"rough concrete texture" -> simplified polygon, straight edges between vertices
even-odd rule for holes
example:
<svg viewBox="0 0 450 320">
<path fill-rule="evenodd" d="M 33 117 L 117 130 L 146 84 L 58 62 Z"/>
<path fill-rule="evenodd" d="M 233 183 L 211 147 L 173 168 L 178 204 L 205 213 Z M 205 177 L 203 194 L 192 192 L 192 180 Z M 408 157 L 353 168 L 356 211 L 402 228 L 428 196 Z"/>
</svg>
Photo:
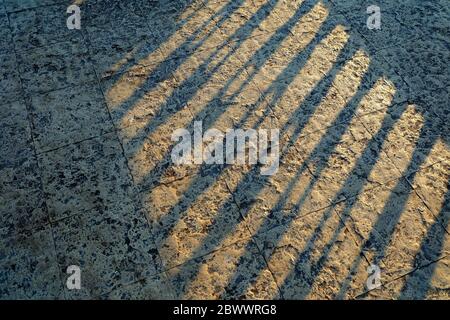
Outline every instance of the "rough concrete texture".
<svg viewBox="0 0 450 320">
<path fill-rule="evenodd" d="M 450 8 L 447 0 L 376 1 L 381 9 L 381 30 L 368 30 L 366 9 L 373 1 L 349 0 L 77 0 L 0 0 L 0 299 L 221 299 L 450 299 L 450 112 L 449 108 Z M 204 129 L 280 129 L 280 169 L 272 176 L 261 175 L 259 165 L 174 164 L 171 157 L 173 131 L 181 127 L 193 131 L 194 121 L 202 121 Z M 74 3 L 81 7 L 81 31 L 66 28 L 67 6 Z M 81 270 L 81 290 L 68 290 L 66 267 L 77 264 Z M 382 286 L 373 290 L 367 286 L 370 265 L 379 266 Z"/>
</svg>

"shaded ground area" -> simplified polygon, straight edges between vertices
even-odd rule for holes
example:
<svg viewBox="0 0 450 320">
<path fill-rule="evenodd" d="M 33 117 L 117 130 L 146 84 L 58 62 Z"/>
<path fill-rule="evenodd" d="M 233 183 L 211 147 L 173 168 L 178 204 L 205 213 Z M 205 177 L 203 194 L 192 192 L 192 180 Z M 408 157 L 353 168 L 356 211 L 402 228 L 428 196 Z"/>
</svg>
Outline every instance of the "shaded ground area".
<svg viewBox="0 0 450 320">
<path fill-rule="evenodd" d="M 115 0 L 0 0 L 0 116 L 0 237 L 0 298 L 144 298 L 251 299 L 450 298 L 450 221 L 449 61 L 450 7 L 447 0 L 372 1 L 266 0 L 119 1 Z M 194 121 L 202 121 L 204 128 L 280 129 L 280 168 L 274 176 L 262 176 L 257 165 L 173 165 L 171 133 L 178 128 L 193 130 Z M 81 7 L 81 31 L 66 28 L 67 6 L 74 3 Z M 66 289 L 66 268 L 72 264 L 81 267 L 81 290 Z M 368 30 L 366 8 L 373 3 L 381 7 L 381 30 Z M 371 291 L 366 287 L 369 265 L 380 266 L 382 287 Z"/>
</svg>

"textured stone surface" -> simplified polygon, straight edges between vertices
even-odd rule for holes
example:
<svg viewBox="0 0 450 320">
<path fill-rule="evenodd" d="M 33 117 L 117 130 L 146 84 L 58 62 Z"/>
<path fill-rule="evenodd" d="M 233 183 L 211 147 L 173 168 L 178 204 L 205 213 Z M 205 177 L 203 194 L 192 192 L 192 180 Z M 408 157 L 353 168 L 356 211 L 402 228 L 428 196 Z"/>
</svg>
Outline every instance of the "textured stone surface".
<svg viewBox="0 0 450 320">
<path fill-rule="evenodd" d="M 103 299 L 122 300 L 170 300 L 176 298 L 174 294 L 173 289 L 170 284 L 165 273 L 161 273 L 154 276 L 152 276 L 140 281 L 119 287 L 110 292 L 102 297 Z"/>
<path fill-rule="evenodd" d="M 24 88 L 27 93 L 36 93 L 45 92 L 96 80 L 95 74 L 92 65 L 89 61 L 87 54 L 87 47 L 83 44 L 77 41 L 73 42 L 63 42 L 55 44 L 49 47 L 41 47 L 18 53 L 19 68 Z"/>
<path fill-rule="evenodd" d="M 76 144 L 39 155 L 39 161 L 41 166 L 43 181 L 50 216 L 54 221 L 80 212 L 84 212 L 98 207 L 102 211 L 111 211 L 112 215 L 120 216 L 120 212 L 114 212 L 115 207 L 121 207 L 131 203 L 133 185 L 129 176 L 126 164 L 121 153 L 121 148 L 114 134 L 110 134 Z"/>
<path fill-rule="evenodd" d="M 24 161 L 28 158 L 32 157 L 34 152 L 32 142 L 30 124 L 28 120 L 28 113 L 25 105 L 23 101 L 18 101 L 0 106 L 0 124 L 2 128 L 2 134 L 0 137 L 2 147 L 2 151 L 0 155 L 0 169 L 17 165 Z"/>
<path fill-rule="evenodd" d="M 84 14 L 84 22 L 88 39 L 90 44 L 89 49 L 91 58 L 97 73 L 101 77 L 109 76 L 116 72 L 123 72 L 139 63 L 144 65 L 143 61 L 151 60 L 152 51 L 158 51 L 158 42 L 152 34 L 152 30 L 149 26 L 150 19 L 146 18 L 144 12 L 151 12 L 151 4 L 141 1 L 113 1 L 97 0 L 82 2 L 81 9 Z"/>
<path fill-rule="evenodd" d="M 167 273 L 175 292 L 175 296 L 179 299 L 255 299 L 274 299 L 279 298 L 278 289 L 273 277 L 254 242 L 251 239 L 250 242 L 245 241 L 236 243 L 216 252 L 194 260 L 179 267 L 170 269 Z"/>
<path fill-rule="evenodd" d="M 395 165 L 398 170 L 403 174 L 409 174 L 420 169 L 428 166 L 440 161 L 449 161 L 449 153 L 446 147 L 440 152 L 433 151 L 434 148 L 439 147 L 439 136 L 443 125 L 438 117 L 434 114 L 425 110 L 419 105 L 401 104 L 393 106 L 386 110 L 380 110 L 360 118 L 374 137 L 374 139 L 383 143 L 383 151 Z"/>
<path fill-rule="evenodd" d="M 141 125 L 139 129 L 144 128 L 157 115 L 162 112 L 168 112 L 164 109 L 173 110 L 178 109 L 185 90 L 177 89 L 179 82 L 170 72 L 170 69 L 166 70 L 160 70 L 154 66 L 134 66 L 132 70 L 112 76 L 101 81 L 102 86 L 113 120 L 118 128 L 124 128 L 133 125 Z"/>
<path fill-rule="evenodd" d="M 82 43 L 82 37 L 81 30 L 69 30 L 66 25 L 66 20 L 69 14 L 66 15 L 67 5 L 51 5 L 49 6 L 40 6 L 26 10 L 22 10 L 10 14 L 9 17 L 11 24 L 12 32 L 12 36 L 17 50 L 21 51 L 37 47 L 46 46 L 51 46 L 57 43 L 71 39 L 76 43 Z M 58 2 L 64 2 L 60 0 Z"/>
<path fill-rule="evenodd" d="M 436 218 L 442 223 L 443 227 L 449 230 L 450 214 L 450 210 L 448 200 L 449 196 L 448 193 L 450 169 L 447 160 L 425 168 L 409 178 L 412 181 L 413 185 L 419 196 L 421 196 L 428 207 Z"/>
<path fill-rule="evenodd" d="M 0 299 L 55 299 L 64 298 L 63 291 L 63 284 L 59 277 L 59 273 L 51 227 L 42 228 L 20 234 L 2 238 L 0 253 L 2 260 L 0 264 L 0 280 L 2 284 L 0 291 Z"/>
<path fill-rule="evenodd" d="M 93 209 L 57 222 L 53 228 L 57 256 L 63 278 L 68 276 L 64 272 L 69 265 L 78 265 L 82 271 L 82 290 L 65 290 L 66 296 L 70 298 L 98 298 L 120 285 L 127 284 L 154 274 L 160 271 L 161 265 L 148 225 L 143 217 L 124 205 L 120 210 L 116 208 L 116 216 L 108 215 L 100 209 Z"/>
<path fill-rule="evenodd" d="M 9 26 L 9 22 L 7 14 L 6 14 L 2 3 L 0 3 L 0 28 L 1 26 L 0 33 L 0 38 L 2 45 L 0 49 L 0 54 L 11 52 L 13 49 L 13 44 L 11 34 L 11 30 Z"/>
<path fill-rule="evenodd" d="M 366 279 L 365 271 L 366 267 L 365 262 L 350 274 L 353 259 L 359 257 L 359 248 L 355 242 L 352 234 L 342 223 L 332 208 L 318 211 L 294 220 L 289 223 L 277 226 L 267 232 L 256 237 L 256 241 L 262 249 L 264 255 L 281 291 L 283 298 L 288 299 L 301 299 L 310 298 L 315 299 L 348 298 L 363 285 Z M 344 288 L 347 291 L 341 292 Z"/>
<path fill-rule="evenodd" d="M 439 220 L 434 217 L 405 179 L 399 179 L 371 190 L 365 191 L 356 197 L 345 201 L 336 209 L 346 222 L 349 228 L 355 232 L 365 258 L 372 263 L 380 266 L 382 273 L 382 282 L 388 282 L 414 269 L 431 263 L 444 256 L 448 255 L 448 236 Z"/>
<path fill-rule="evenodd" d="M 138 0 L 0 0 L 0 299 L 449 299 L 450 215 L 449 179 L 450 167 L 449 25 L 450 9 L 446 0 L 376 1 L 381 10 L 381 30 L 367 29 L 369 0 L 245 0 L 239 1 L 217 0 L 148 1 Z M 279 129 L 279 164 L 273 175 L 263 175 L 264 164 L 174 164 L 172 157 L 174 130 L 185 129 L 192 136 L 200 121 L 204 132 L 213 128 L 225 133 L 231 129 Z M 81 31 L 66 28 L 68 5 L 77 3 L 81 10 Z M 80 266 L 81 290 L 69 290 L 66 285 L 69 265 Z M 379 266 L 382 286 L 372 290 L 368 286 L 371 265 Z M 278 145 L 257 143 L 272 154 Z M 248 152 L 258 145 L 246 145 Z"/>
<path fill-rule="evenodd" d="M 20 231 L 25 230 L 31 230 L 41 226 L 49 222 L 46 204 L 44 199 L 38 164 L 34 156 L 29 159 L 24 161 L 19 165 L 11 167 L 5 167 L 1 168 L 0 173 L 1 181 L 0 186 L 1 196 L 0 200 L 1 216 L 1 234 L 6 235 L 15 234 Z"/>
<path fill-rule="evenodd" d="M 41 152 L 50 150 L 98 136 L 113 129 L 106 106 L 101 91 L 94 87 L 88 85 L 53 91 L 39 95 L 33 96 L 31 100 L 31 111 L 37 152 Z"/>
<path fill-rule="evenodd" d="M 357 299 L 373 299 L 390 300 L 394 299 L 411 300 L 427 299 L 436 300 L 449 300 L 449 294 L 448 276 L 449 272 L 449 258 L 447 257 L 434 263 L 416 270 L 404 276 L 397 280 L 390 282 L 375 290 L 359 295 Z"/>
<path fill-rule="evenodd" d="M 189 176 L 167 184 L 163 184 L 141 195 L 143 201 L 142 205 L 152 227 L 153 233 L 160 252 L 161 257 L 166 267 L 176 266 L 196 257 L 204 255 L 216 249 L 230 244 L 249 236 L 246 226 L 243 222 L 238 208 L 228 190 L 226 183 L 226 174 L 221 175 L 219 170 L 211 170 L 205 169 L 193 176 Z"/>
<path fill-rule="evenodd" d="M 4 2 L 7 12 L 11 12 L 20 11 L 26 9 L 30 9 L 35 8 L 41 6 L 47 6 L 65 2 L 67 3 L 71 3 L 74 1 L 60 0 L 25 0 L 21 1 L 11 0 L 5 0 Z"/>
<path fill-rule="evenodd" d="M 0 67 L 1 65 L 0 74 L 0 97 L 3 103 L 10 102 L 18 99 L 20 91 L 20 80 L 19 75 L 17 71 L 18 67 L 15 56 L 12 53 L 12 51 L 0 55 Z"/>
</svg>

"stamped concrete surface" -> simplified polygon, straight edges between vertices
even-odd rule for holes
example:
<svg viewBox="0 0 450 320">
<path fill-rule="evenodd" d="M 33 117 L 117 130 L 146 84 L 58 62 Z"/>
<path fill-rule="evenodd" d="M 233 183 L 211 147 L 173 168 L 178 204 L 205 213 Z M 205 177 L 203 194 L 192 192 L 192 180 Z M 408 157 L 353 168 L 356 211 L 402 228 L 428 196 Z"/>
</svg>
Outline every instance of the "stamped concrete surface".
<svg viewBox="0 0 450 320">
<path fill-rule="evenodd" d="M 450 299 L 450 69 L 450 7 L 447 0 L 376 1 L 381 10 L 381 29 L 367 28 L 367 7 L 374 3 L 362 0 L 0 0 L 0 299 Z M 274 175 L 261 175 L 260 166 L 245 164 L 174 164 L 171 157 L 173 130 L 185 128 L 191 133 L 199 120 L 206 129 L 279 129 L 279 168 Z M 66 28 L 67 9 L 73 3 L 81 9 L 81 30 Z M 69 290 L 67 268 L 73 264 L 81 269 L 81 289 Z M 372 268 L 379 268 L 380 287 L 373 288 Z"/>
</svg>

